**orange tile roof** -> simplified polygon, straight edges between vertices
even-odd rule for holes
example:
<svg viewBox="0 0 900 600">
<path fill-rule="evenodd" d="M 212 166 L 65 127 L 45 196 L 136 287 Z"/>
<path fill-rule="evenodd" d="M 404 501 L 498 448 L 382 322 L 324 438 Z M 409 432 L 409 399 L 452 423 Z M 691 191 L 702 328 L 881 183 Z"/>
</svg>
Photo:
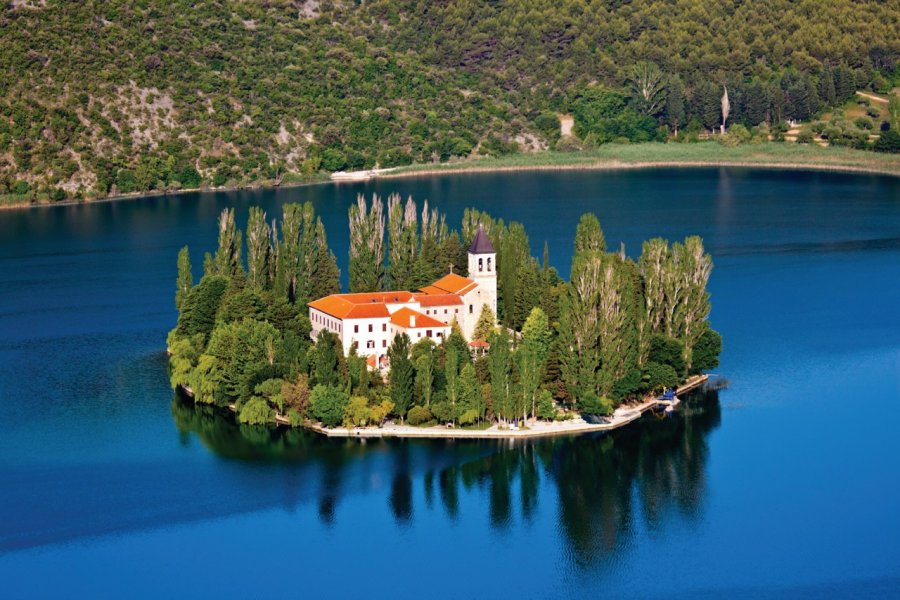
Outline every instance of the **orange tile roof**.
<svg viewBox="0 0 900 600">
<path fill-rule="evenodd" d="M 448 325 L 412 309 L 405 307 L 398 310 L 391 315 L 391 322 L 395 325 L 408 329 L 413 328 L 446 328 Z M 411 319 L 415 315 L 415 327 L 412 326 Z"/>
<path fill-rule="evenodd" d="M 355 318 L 381 318 L 390 316 L 385 304 L 406 303 L 413 301 L 413 294 L 407 291 L 389 291 L 387 292 L 339 294 L 331 295 L 309 303 L 308 306 L 340 319 Z"/>
<path fill-rule="evenodd" d="M 489 348 L 490 344 L 483 340 L 477 339 L 469 343 L 469 346 L 475 348 Z"/>
<path fill-rule="evenodd" d="M 375 369 L 377 364 L 376 359 L 377 361 L 376 356 L 373 354 L 368 356 L 366 361 L 369 368 L 374 369 Z"/>
<path fill-rule="evenodd" d="M 374 302 L 366 304 L 362 303 L 357 304 L 349 301 L 342 295 L 332 295 L 309 303 L 310 307 L 340 319 L 355 318 L 379 318 L 388 317 L 389 315 L 386 305 L 382 302 Z"/>
<path fill-rule="evenodd" d="M 464 294 L 473 289 L 477 284 L 472 280 L 456 274 L 450 273 L 432 284 L 432 285 L 422 289 L 423 292 L 431 294 L 435 293 L 431 288 L 435 288 L 444 294 Z"/>
<path fill-rule="evenodd" d="M 461 297 L 455 294 L 437 293 L 421 293 L 414 295 L 414 299 L 420 303 L 423 307 L 460 305 L 463 304 Z"/>
<path fill-rule="evenodd" d="M 446 293 L 445 291 L 432 285 L 426 286 L 420 289 L 423 294 L 430 295 L 445 295 Z"/>
</svg>

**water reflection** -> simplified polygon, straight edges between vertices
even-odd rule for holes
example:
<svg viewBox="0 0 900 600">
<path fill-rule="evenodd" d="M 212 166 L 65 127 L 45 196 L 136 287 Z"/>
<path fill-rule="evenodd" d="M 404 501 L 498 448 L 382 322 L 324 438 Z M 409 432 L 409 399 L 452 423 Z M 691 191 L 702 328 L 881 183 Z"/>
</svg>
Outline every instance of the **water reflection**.
<svg viewBox="0 0 900 600">
<path fill-rule="evenodd" d="M 706 490 L 705 471 L 708 454 L 707 435 L 720 424 L 721 414 L 717 390 L 707 390 L 691 396 L 675 417 L 646 416 L 639 426 L 607 434 L 525 441 L 379 440 L 329 439 L 303 431 L 237 425 L 232 416 L 176 398 L 171 408 L 180 433 L 186 440 L 193 434 L 217 455 L 230 459 L 287 463 L 290 470 L 309 474 L 297 477 L 317 504 L 321 523 L 331 525 L 336 517 L 336 509 L 345 494 L 361 492 L 383 495 L 398 527 L 410 526 L 420 514 L 423 520 L 442 514 L 439 518 L 460 519 L 460 499 L 467 494 L 483 494 L 491 527 L 499 532 L 531 521 L 556 507 L 559 529 L 565 538 L 571 560 L 579 567 L 587 567 L 618 551 L 641 529 L 658 532 L 675 516 L 689 523 L 700 520 Z"/>
</svg>

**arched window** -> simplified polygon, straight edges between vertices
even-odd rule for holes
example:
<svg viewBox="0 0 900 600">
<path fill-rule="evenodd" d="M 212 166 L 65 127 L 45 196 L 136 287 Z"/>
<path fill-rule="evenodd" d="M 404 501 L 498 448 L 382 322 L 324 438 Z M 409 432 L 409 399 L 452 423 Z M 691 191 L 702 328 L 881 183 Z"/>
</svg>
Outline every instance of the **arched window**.
<svg viewBox="0 0 900 600">
<path fill-rule="evenodd" d="M 479 272 L 483 271 L 483 259 L 481 258 L 479 258 L 478 264 L 478 268 Z"/>
<path fill-rule="evenodd" d="M 492 258 L 490 257 L 488 257 L 487 262 L 487 268 L 488 272 L 490 272 L 492 268 Z"/>
</svg>

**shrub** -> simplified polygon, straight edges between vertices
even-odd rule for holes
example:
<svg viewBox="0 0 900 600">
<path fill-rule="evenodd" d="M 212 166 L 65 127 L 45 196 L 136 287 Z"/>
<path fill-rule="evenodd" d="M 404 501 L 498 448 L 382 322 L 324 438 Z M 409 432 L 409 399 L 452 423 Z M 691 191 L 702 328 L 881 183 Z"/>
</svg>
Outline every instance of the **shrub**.
<svg viewBox="0 0 900 600">
<path fill-rule="evenodd" d="M 648 362 L 658 363 L 670 366 L 677 375 L 685 371 L 684 351 L 684 347 L 683 343 L 676 339 L 667 336 L 663 334 L 653 334 L 649 341 Z"/>
<path fill-rule="evenodd" d="M 720 334 L 707 326 L 704 332 L 700 335 L 693 348 L 692 353 L 692 370 L 697 373 L 715 368 L 719 365 L 719 358 L 722 348 L 722 339 Z"/>
<path fill-rule="evenodd" d="M 269 406 L 265 399 L 257 396 L 254 396 L 242 407 L 238 415 L 238 419 L 240 423 L 255 425 L 260 424 L 266 424 L 274 422 L 274 412 Z"/>
<path fill-rule="evenodd" d="M 355 426 L 361 427 L 366 425 L 370 418 L 370 413 L 368 405 L 368 399 L 363 396 L 353 396 L 348 402 L 344 411 L 343 423 L 347 428 Z"/>
<path fill-rule="evenodd" d="M 588 391 L 580 400 L 580 406 L 581 412 L 587 414 L 608 415 L 612 413 L 613 407 L 613 403 L 609 398 L 597 396 L 595 393 Z"/>
<path fill-rule="evenodd" d="M 431 412 L 436 420 L 442 423 L 453 421 L 453 411 L 451 405 L 446 402 L 433 402 L 431 406 Z"/>
<path fill-rule="evenodd" d="M 653 362 L 648 362 L 644 370 L 644 380 L 646 389 L 650 391 L 657 391 L 666 388 L 672 388 L 677 386 L 679 382 L 679 378 L 677 373 L 670 365 Z"/>
<path fill-rule="evenodd" d="M 874 127 L 874 123 L 870 118 L 866 117 L 858 117 L 854 122 L 855 126 L 861 129 L 868 130 L 872 130 Z"/>
<path fill-rule="evenodd" d="M 900 132 L 893 129 L 883 132 L 879 138 L 875 143 L 873 147 L 874 151 L 889 153 L 900 153 Z"/>
<path fill-rule="evenodd" d="M 874 107 L 871 107 L 866 110 L 866 114 L 870 117 L 875 118 L 879 118 L 881 113 L 880 110 Z"/>
<path fill-rule="evenodd" d="M 822 121 L 815 121 L 811 126 L 812 131 L 816 134 L 821 135 L 825 130 L 827 126 L 827 123 Z"/>
<path fill-rule="evenodd" d="M 556 414 L 556 410 L 553 401 L 553 396 L 551 391 L 546 389 L 541 391 L 538 400 L 537 407 L 538 417 L 547 420 L 552 420 Z"/>
<path fill-rule="evenodd" d="M 814 137 L 812 132 L 808 130 L 803 130 L 798 134 L 796 139 L 797 143 L 802 144 L 809 144 L 813 142 Z"/>
<path fill-rule="evenodd" d="M 461 414 L 458 420 L 461 425 L 469 425 L 474 424 L 478 420 L 480 415 L 478 411 L 474 409 L 469 409 Z"/>
<path fill-rule="evenodd" d="M 420 406 L 414 406 L 407 412 L 407 420 L 410 425 L 418 426 L 433 420 L 434 417 L 428 408 Z"/>
</svg>

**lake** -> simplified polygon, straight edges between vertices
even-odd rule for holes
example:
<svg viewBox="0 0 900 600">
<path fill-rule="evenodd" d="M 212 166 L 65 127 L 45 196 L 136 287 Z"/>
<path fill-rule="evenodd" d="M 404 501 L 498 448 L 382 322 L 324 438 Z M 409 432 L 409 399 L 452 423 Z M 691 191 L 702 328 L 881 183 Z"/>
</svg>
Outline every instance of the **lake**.
<svg viewBox="0 0 900 600">
<path fill-rule="evenodd" d="M 617 597 L 898 596 L 900 587 L 900 179 L 880 176 L 728 169 L 471 174 L 271 190 L 192 194 L 0 213 L 0 573 L 4 597 L 127 597 L 293 595 L 423 597 Z M 164 337 L 177 318 L 173 302 L 177 249 L 189 243 L 197 278 L 204 252 L 215 249 L 217 213 L 233 205 L 243 226 L 249 205 L 261 205 L 273 218 L 285 202 L 311 200 L 325 223 L 331 245 L 345 269 L 348 243 L 347 210 L 358 192 L 396 193 L 430 200 L 456 228 L 466 206 L 525 224 L 536 256 L 547 241 L 552 264 L 567 275 L 576 220 L 589 210 L 599 217 L 609 244 L 636 257 L 643 239 L 701 234 L 713 258 L 711 323 L 725 337 L 720 369 L 728 388 L 695 395 L 673 419 L 646 417 L 637 425 L 612 434 L 525 442 L 329 440 L 299 431 L 239 427 L 229 417 L 176 400 L 168 385 Z"/>
</svg>

